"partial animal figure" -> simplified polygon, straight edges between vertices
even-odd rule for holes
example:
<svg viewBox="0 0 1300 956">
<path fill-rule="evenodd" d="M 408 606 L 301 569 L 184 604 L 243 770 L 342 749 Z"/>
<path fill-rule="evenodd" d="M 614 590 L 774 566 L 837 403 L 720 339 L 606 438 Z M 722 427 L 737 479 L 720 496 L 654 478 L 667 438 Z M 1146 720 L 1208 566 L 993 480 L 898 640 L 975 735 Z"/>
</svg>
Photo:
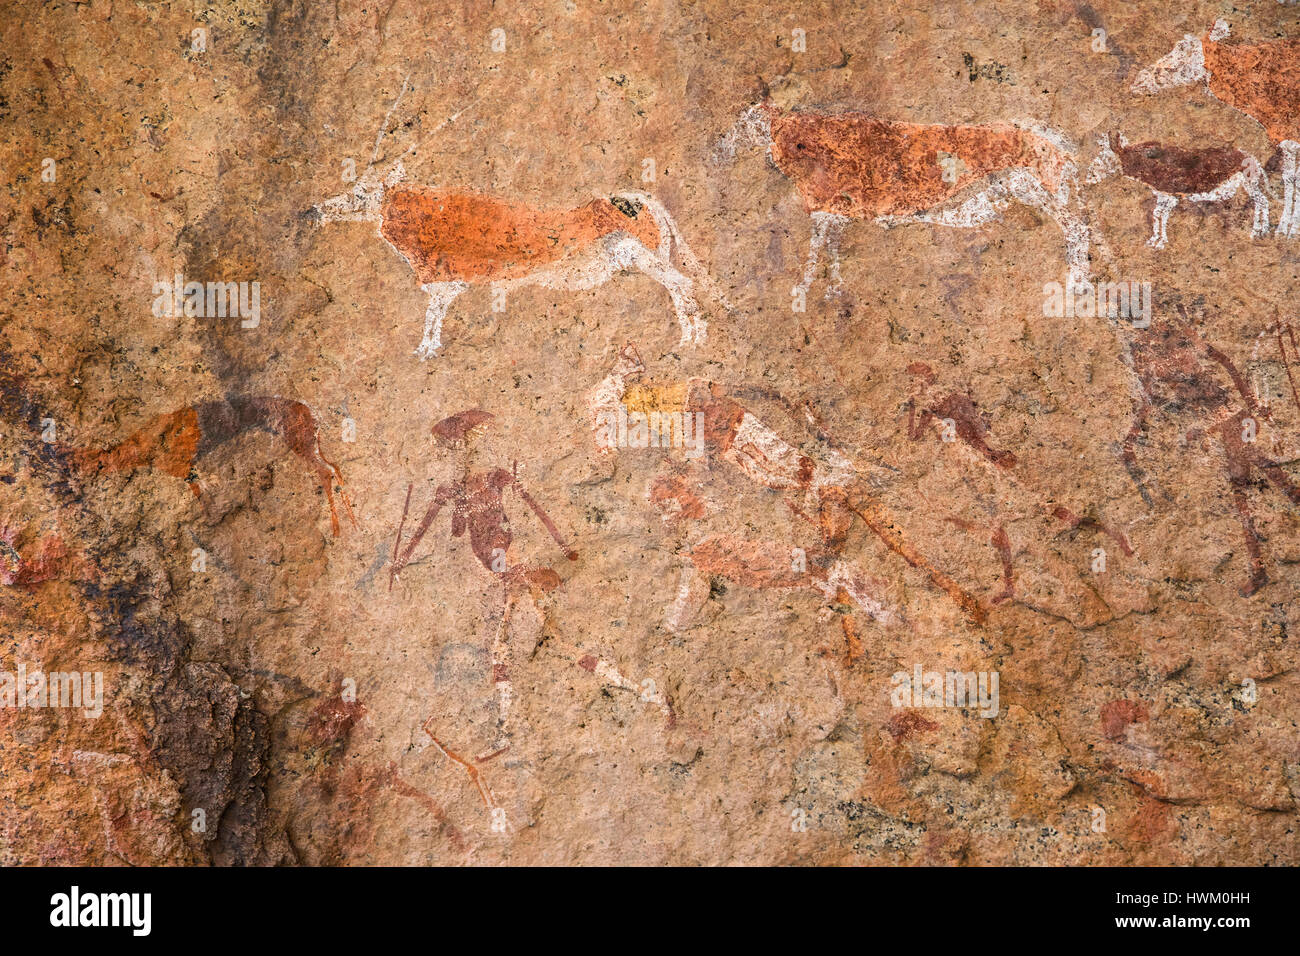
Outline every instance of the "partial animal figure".
<svg viewBox="0 0 1300 956">
<path fill-rule="evenodd" d="M 33 533 L 35 529 L 29 525 L 12 526 L 0 521 L 0 585 L 33 588 L 42 583 L 62 577 L 70 570 L 83 574 L 93 575 L 95 569 L 92 563 L 71 552 L 60 534 L 54 533 L 43 537 Z"/>
<path fill-rule="evenodd" d="M 850 461 L 833 446 L 817 460 L 794 447 L 737 401 L 744 389 L 732 389 L 697 378 L 652 386 L 639 384 L 645 368 L 630 342 L 621 352 L 609 376 L 588 394 L 599 452 L 613 452 L 608 431 L 600 426 L 621 403 L 629 410 L 699 415 L 703 430 L 703 465 L 726 461 L 758 485 L 786 493 L 790 509 L 817 529 L 821 545 L 793 554 L 787 542 L 749 541 L 727 536 L 707 535 L 686 550 L 676 599 L 665 620 L 670 631 L 684 630 L 710 596 L 710 575 L 722 576 L 751 587 L 785 589 L 811 587 L 833 601 L 838 595 L 872 618 L 888 624 L 900 616 L 871 593 L 861 570 L 842 554 L 855 516 L 892 551 L 923 572 L 976 623 L 984 622 L 987 612 L 972 595 L 915 550 L 892 519 L 871 500 L 871 489 Z M 702 477 L 693 480 L 668 478 L 655 482 L 650 499 L 671 521 L 702 516 L 702 500 L 694 493 Z"/>
<path fill-rule="evenodd" d="M 1101 143 L 1102 150 L 1090 168 L 1086 183 L 1095 184 L 1112 175 L 1120 174 L 1148 186 L 1157 200 L 1153 213 L 1153 233 L 1147 244 L 1161 250 L 1167 245 L 1167 223 L 1169 214 L 1181 199 L 1196 203 L 1219 202 L 1230 199 L 1243 188 L 1254 202 L 1252 238 L 1261 238 L 1269 233 L 1269 205 L 1267 177 L 1256 159 L 1229 146 L 1189 148 L 1170 146 L 1151 141 L 1130 145 L 1122 134 L 1112 131 Z"/>
<path fill-rule="evenodd" d="M 379 222 L 378 233 L 414 270 L 421 289 L 429 295 L 423 337 L 415 352 L 422 360 L 435 356 L 442 345 L 441 328 L 450 304 L 473 284 L 490 283 L 502 290 L 532 285 L 572 291 L 594 288 L 625 272 L 640 271 L 667 289 L 681 329 L 680 347 L 704 342 L 708 326 L 696 297 L 696 285 L 711 291 L 721 304 L 727 305 L 660 200 L 643 192 L 628 192 L 597 199 L 573 209 L 545 209 L 469 191 L 408 184 L 401 157 L 382 174 L 373 167 L 379 145 L 377 141 L 375 159 L 350 190 L 311 207 L 318 222 L 363 221 Z"/>
<path fill-rule="evenodd" d="M 973 229 L 997 220 L 1012 201 L 1042 212 L 1060 227 L 1065 236 L 1070 283 L 1080 286 L 1090 278 L 1090 234 L 1077 193 L 1078 168 L 1070 145 L 1055 131 L 1006 125 L 930 125 L 884 120 L 863 112 L 826 113 L 778 108 L 767 99 L 747 109 L 714 150 L 713 161 L 733 159 L 740 145 L 762 146 L 775 166 L 793 182 L 812 221 L 812 238 L 803 276 L 792 292 L 805 295 L 813 282 L 822 248 L 830 255 L 831 295 L 840 291 L 839 239 L 851 220 L 872 219 L 885 226 L 926 223 Z"/>
<path fill-rule="evenodd" d="M 290 451 L 308 464 L 325 492 L 330 509 L 333 535 L 339 536 L 340 526 L 334 496 L 336 489 L 354 526 L 356 521 L 337 466 L 323 457 L 320 447 L 318 421 L 308 406 L 300 401 L 273 396 L 256 396 L 204 402 L 155 417 L 121 442 L 103 449 L 68 448 L 78 473 L 92 479 L 105 472 L 130 471 L 147 467 L 186 481 L 197 498 L 202 493 L 196 466 L 200 458 L 244 433 L 262 431 L 279 437 Z"/>
<path fill-rule="evenodd" d="M 1291 237 L 1300 236 L 1300 197 L 1297 193 L 1298 158 L 1300 154 L 1300 39 L 1280 39 L 1251 44 L 1224 44 L 1231 31 L 1225 20 L 1218 20 L 1203 37 L 1186 34 L 1171 52 L 1138 74 L 1131 87 L 1134 92 L 1152 94 L 1165 89 L 1203 82 L 1214 97 L 1256 120 L 1282 154 L 1283 207 L 1276 234 Z"/>
</svg>

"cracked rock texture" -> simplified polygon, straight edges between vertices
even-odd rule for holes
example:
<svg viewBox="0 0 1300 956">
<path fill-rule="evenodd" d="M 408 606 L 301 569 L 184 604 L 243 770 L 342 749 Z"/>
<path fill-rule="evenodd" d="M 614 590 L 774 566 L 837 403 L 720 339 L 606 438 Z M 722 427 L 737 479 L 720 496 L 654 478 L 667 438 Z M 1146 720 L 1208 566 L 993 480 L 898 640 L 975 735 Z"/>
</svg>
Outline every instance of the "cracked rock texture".
<svg viewBox="0 0 1300 956">
<path fill-rule="evenodd" d="M 10 5 L 0 14 L 0 273 L 0 671 L 102 673 L 102 715 L 65 708 L 0 706 L 0 862 L 119 864 L 1295 864 L 1299 861 L 1300 402 L 1295 309 L 1300 239 L 1279 234 L 1296 101 L 1250 115 L 1250 100 L 1293 89 L 1299 8 L 1273 3 L 1010 0 L 978 3 L 557 0 L 506 5 L 370 0 L 163 4 L 97 0 Z M 1149 326 L 1080 306 L 1047 316 L 1045 285 L 1067 282 L 1065 207 L 1088 229 L 1091 277 L 1149 284 Z M 1203 80 L 1142 95 L 1131 84 L 1187 35 L 1204 38 L 1221 16 L 1232 30 L 1212 48 L 1219 65 L 1239 46 L 1280 43 L 1223 97 Z M 1253 237 L 1249 192 L 1173 208 L 1164 249 L 1151 248 L 1154 182 L 1204 192 L 1246 166 L 1227 147 L 1255 160 L 1272 202 L 1269 234 Z M 895 674 L 996 676 L 996 709 L 899 701 Z M 175 314 L 156 283 L 258 283 L 256 315 Z M 617 411 L 686 416 L 679 447 L 641 447 Z M 987 189 L 1013 165 L 1030 169 L 1051 196 L 1038 206 Z M 991 222 L 874 221 L 872 215 L 933 213 L 941 200 Z M 431 299 L 447 307 L 436 355 L 417 356 Z M 1114 173 L 1090 184 L 1114 130 Z M 858 219 L 820 220 L 812 198 Z M 817 118 L 858 112 L 875 128 Z M 780 127 L 779 165 L 763 137 Z"/>
</svg>

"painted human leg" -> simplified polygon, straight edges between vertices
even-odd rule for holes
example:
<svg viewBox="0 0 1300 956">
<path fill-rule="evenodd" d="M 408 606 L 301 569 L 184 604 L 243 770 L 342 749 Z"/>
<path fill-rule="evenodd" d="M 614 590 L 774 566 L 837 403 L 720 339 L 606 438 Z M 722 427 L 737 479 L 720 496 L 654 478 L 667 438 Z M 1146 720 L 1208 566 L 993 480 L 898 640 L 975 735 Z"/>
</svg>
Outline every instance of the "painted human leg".
<svg viewBox="0 0 1300 956">
<path fill-rule="evenodd" d="M 1261 547 L 1246 493 L 1246 486 L 1236 481 L 1232 481 L 1232 491 L 1235 509 L 1242 527 L 1250 564 L 1250 575 L 1246 583 L 1238 591 L 1245 597 L 1251 596 L 1269 581 L 1264 567 Z"/>
<path fill-rule="evenodd" d="M 1278 235 L 1293 237 L 1300 233 L 1300 214 L 1297 190 L 1298 154 L 1300 154 L 1300 142 L 1286 140 L 1279 144 L 1282 154 L 1283 208 L 1276 231 Z"/>
<path fill-rule="evenodd" d="M 494 804 L 490 790 L 482 779 L 480 772 L 471 761 L 451 750 L 438 738 L 429 727 L 433 720 L 431 716 L 422 727 L 424 733 L 428 735 L 434 746 L 445 758 L 463 768 L 478 791 L 486 806 L 489 810 L 494 809 Z"/>
<path fill-rule="evenodd" d="M 824 578 L 814 579 L 812 584 L 832 601 L 841 590 L 848 595 L 857 606 L 872 619 L 882 624 L 888 624 L 894 621 L 895 615 L 868 592 L 860 569 L 849 560 L 837 560 L 827 571 Z"/>
<path fill-rule="evenodd" d="M 1270 225 L 1270 206 L 1267 191 L 1267 181 L 1259 164 L 1252 159 L 1243 175 L 1243 186 L 1253 202 L 1252 238 L 1262 238 L 1268 234 Z"/>
</svg>

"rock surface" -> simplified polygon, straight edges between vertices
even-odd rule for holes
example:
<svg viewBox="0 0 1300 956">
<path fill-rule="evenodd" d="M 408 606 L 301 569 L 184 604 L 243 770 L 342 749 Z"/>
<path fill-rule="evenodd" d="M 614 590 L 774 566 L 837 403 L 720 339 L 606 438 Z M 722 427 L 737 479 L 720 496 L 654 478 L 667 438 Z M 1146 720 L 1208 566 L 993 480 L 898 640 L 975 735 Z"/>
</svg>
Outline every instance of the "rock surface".
<svg viewBox="0 0 1300 956">
<path fill-rule="evenodd" d="M 1297 83 L 1289 57 L 1229 52 L 1300 37 L 1295 7 L 1254 0 L 1210 43 L 1215 63 L 1233 63 L 1231 96 L 1200 80 L 1143 95 L 1133 83 L 1187 35 L 1207 36 L 1224 5 L 1199 2 L 802 3 L 786 9 L 721 0 L 546 0 L 533 4 L 237 2 L 192 6 L 94 0 L 13 6 L 0 15 L 0 228 L 0 672 L 100 674 L 103 707 L 21 706 L 0 678 L 0 862 L 14 864 L 1297 864 L 1299 860 L 1300 403 L 1295 309 L 1300 240 L 1275 231 L 1286 201 L 1296 104 L 1250 104 Z M 1201 203 L 1184 189 L 1153 249 L 1154 181 L 1217 188 L 1230 147 L 1258 163 L 1272 201 L 1269 233 L 1253 237 L 1250 193 Z M 1066 272 L 1081 237 L 1092 280 L 1135 283 L 1136 315 L 1101 316 Z M 671 431 L 663 448 L 641 441 L 648 416 Z M 1147 152 L 1106 159 L 1112 131 Z"/>
</svg>

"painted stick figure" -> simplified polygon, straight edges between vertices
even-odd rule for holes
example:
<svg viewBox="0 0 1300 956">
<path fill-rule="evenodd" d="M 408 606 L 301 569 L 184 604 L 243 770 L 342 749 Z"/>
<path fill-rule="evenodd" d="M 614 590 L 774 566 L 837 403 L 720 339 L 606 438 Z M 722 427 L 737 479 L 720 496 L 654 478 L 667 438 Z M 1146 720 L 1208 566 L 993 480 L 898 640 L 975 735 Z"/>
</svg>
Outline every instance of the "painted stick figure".
<svg viewBox="0 0 1300 956">
<path fill-rule="evenodd" d="M 495 423 L 495 415 L 473 408 L 439 421 L 432 430 L 435 447 L 462 453 L 458 479 L 438 487 L 423 517 L 403 549 L 402 538 L 406 509 L 399 527 L 390 574 L 390 586 L 410 563 L 417 547 L 444 507 L 451 506 L 451 537 L 468 536 L 471 549 L 484 568 L 496 576 L 502 584 L 501 618 L 492 645 L 492 674 L 496 704 L 496 739 L 489 752 L 472 760 L 450 750 L 425 721 L 424 730 L 446 758 L 464 767 L 490 809 L 490 792 L 473 764 L 492 759 L 509 748 L 508 719 L 513 696 L 509 632 L 512 611 L 521 594 L 528 591 L 540 613 L 542 597 L 558 588 L 562 580 L 554 569 L 539 564 L 513 563 L 509 552 L 513 541 L 504 500 L 505 491 L 518 493 L 570 561 L 576 561 L 579 555 L 566 542 L 552 519 L 521 483 L 515 468 L 476 468 L 473 459 L 473 441 Z M 627 689 L 633 686 L 612 664 L 586 654 L 576 663 L 610 683 Z M 671 719 L 671 703 L 660 693 L 642 694 L 642 698 L 659 706 Z M 408 489 L 406 508 L 411 503 Z"/>
</svg>

